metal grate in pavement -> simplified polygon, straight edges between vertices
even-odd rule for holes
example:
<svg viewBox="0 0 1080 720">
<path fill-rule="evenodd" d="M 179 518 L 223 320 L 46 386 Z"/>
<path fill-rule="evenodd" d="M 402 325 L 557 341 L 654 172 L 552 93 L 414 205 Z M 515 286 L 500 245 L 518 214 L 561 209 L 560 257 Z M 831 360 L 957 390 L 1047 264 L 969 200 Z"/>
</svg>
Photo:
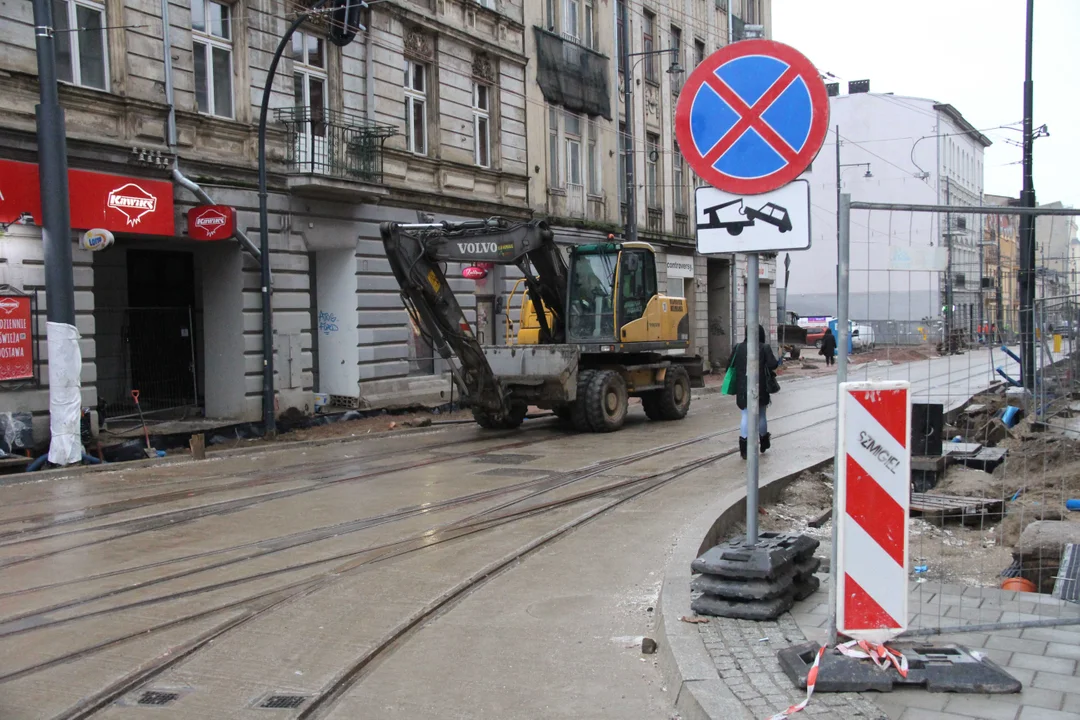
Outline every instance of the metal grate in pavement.
<svg viewBox="0 0 1080 720">
<path fill-rule="evenodd" d="M 175 692 L 152 690 L 145 690 L 139 697 L 137 701 L 137 705 L 160 706 L 167 705 L 179 698 L 179 693 Z"/>
<path fill-rule="evenodd" d="M 278 694 L 274 694 L 266 697 L 256 707 L 266 709 L 292 709 L 299 708 L 309 697 L 302 695 Z"/>
</svg>

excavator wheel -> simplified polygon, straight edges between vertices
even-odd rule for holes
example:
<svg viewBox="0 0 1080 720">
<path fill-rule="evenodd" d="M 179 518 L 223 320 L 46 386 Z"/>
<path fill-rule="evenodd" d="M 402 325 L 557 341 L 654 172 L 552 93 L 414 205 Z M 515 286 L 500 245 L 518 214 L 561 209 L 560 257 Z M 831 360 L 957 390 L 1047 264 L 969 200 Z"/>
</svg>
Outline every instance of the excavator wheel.
<svg viewBox="0 0 1080 720">
<path fill-rule="evenodd" d="M 593 428 L 590 423 L 587 411 L 587 404 L 588 389 L 597 371 L 593 370 L 583 370 L 578 373 L 578 380 L 576 400 L 570 406 L 570 420 L 575 430 L 579 432 L 591 432 Z"/>
<path fill-rule="evenodd" d="M 653 420 L 675 420 L 682 419 L 688 412 L 691 400 L 690 376 L 684 367 L 677 365 L 671 365 L 665 375 L 664 388 L 659 390 L 651 391 L 642 395 L 642 402 L 647 416 Z"/>
<path fill-rule="evenodd" d="M 592 377 L 587 390 L 586 401 L 587 415 L 592 429 L 597 432 L 612 432 L 621 428 L 626 418 L 628 407 L 628 394 L 625 380 L 618 372 L 610 370 L 600 370 Z"/>
</svg>

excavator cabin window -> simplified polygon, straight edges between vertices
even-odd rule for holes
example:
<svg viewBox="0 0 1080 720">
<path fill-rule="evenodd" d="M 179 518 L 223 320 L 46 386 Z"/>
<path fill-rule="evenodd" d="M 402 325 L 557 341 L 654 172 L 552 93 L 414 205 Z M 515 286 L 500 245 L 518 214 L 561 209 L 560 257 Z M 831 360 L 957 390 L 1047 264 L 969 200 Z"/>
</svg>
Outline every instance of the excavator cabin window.
<svg viewBox="0 0 1080 720">
<path fill-rule="evenodd" d="M 622 327 L 629 323 L 642 317 L 649 302 L 657 293 L 657 283 L 654 253 L 641 249 L 624 249 L 620 254 L 618 305 L 619 309 L 618 326 Z"/>
<path fill-rule="evenodd" d="M 614 287 L 618 250 L 596 252 L 574 253 L 570 270 L 568 339 L 572 342 L 597 342 L 614 340 L 615 334 Z"/>
</svg>

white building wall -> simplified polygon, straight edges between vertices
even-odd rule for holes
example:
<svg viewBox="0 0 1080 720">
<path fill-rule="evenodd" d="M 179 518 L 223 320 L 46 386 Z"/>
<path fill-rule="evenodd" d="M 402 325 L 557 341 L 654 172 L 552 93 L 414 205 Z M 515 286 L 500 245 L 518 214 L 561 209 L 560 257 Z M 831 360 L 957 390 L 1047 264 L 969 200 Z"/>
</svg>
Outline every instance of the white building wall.
<svg viewBox="0 0 1080 720">
<path fill-rule="evenodd" d="M 837 172 L 835 127 L 839 127 L 841 192 L 850 194 L 853 201 L 923 204 L 945 204 L 947 188 L 952 205 L 978 205 L 982 187 L 982 144 L 968 136 L 930 100 L 873 93 L 864 93 L 830 98 L 830 134 L 807 176 L 811 186 L 812 243 L 810 250 L 792 253 L 787 308 L 804 316 L 836 314 L 837 228 L 836 224 Z M 850 313 L 854 320 L 917 320 L 941 315 L 942 277 L 936 272 L 890 270 L 890 259 L 895 248 L 942 248 L 945 219 L 934 214 L 853 210 L 851 220 Z M 954 267 L 974 278 L 966 286 L 975 292 L 978 282 L 978 226 L 975 216 L 966 215 L 967 232 L 954 235 Z M 868 163 L 872 177 L 865 177 Z"/>
</svg>

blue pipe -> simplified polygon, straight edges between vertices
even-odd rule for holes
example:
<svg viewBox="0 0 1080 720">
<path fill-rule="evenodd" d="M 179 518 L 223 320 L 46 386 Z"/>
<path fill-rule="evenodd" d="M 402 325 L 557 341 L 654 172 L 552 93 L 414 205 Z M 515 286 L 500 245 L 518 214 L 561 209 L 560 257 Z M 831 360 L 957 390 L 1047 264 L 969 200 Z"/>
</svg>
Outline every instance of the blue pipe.
<svg viewBox="0 0 1080 720">
<path fill-rule="evenodd" d="M 1018 387 L 1022 384 L 1012 378 L 999 366 L 996 370 L 997 374 L 1006 380 L 1011 386 Z"/>
<path fill-rule="evenodd" d="M 1013 360 L 1022 365 L 1022 361 L 1020 357 L 1007 348 L 1006 346 L 1002 345 L 1001 350 L 1007 355 L 1013 359 Z"/>
</svg>

